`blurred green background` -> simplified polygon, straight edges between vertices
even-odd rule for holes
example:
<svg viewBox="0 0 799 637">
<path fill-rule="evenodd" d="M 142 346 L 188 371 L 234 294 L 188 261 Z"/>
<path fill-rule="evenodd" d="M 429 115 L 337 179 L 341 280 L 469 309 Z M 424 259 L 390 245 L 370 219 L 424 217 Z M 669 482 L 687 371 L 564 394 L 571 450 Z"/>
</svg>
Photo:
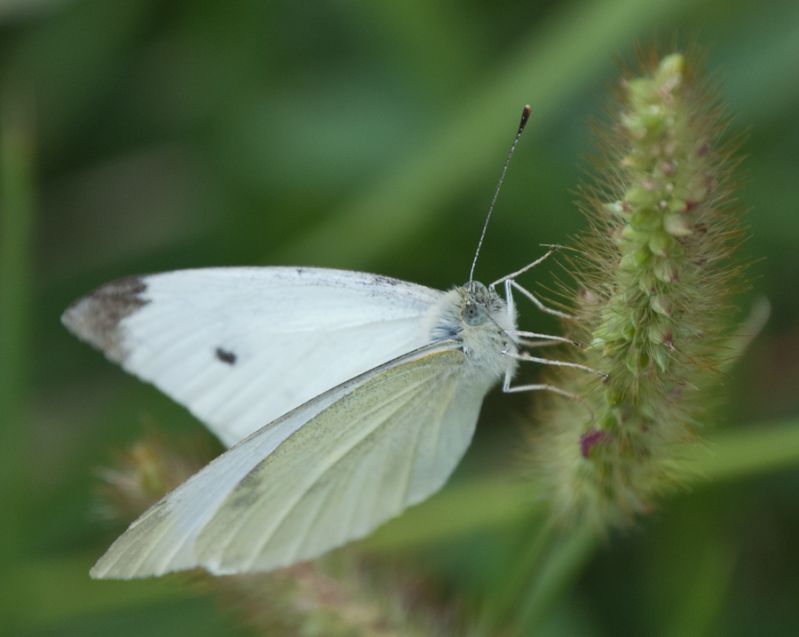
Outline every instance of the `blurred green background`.
<svg viewBox="0 0 799 637">
<path fill-rule="evenodd" d="M 370 270 L 442 288 L 464 281 L 481 223 L 522 105 L 531 102 L 535 111 L 509 173 L 478 269 L 480 278 L 494 279 L 540 254 L 539 242 L 564 243 L 584 224 L 572 201 L 593 143 L 588 123 L 602 113 L 621 60 L 633 60 L 636 43 L 699 43 L 733 115 L 732 134 L 748 131 L 741 203 L 751 232 L 740 259 L 754 261 L 744 308 L 763 295 L 773 304 L 770 323 L 723 385 L 724 404 L 713 416 L 723 430 L 748 434 L 739 450 L 742 457 L 777 425 L 799 427 L 799 190 L 799 3 L 666 0 L 631 1 L 499 2 L 205 2 L 6 0 L 0 3 L 0 493 L 3 505 L 0 544 L 0 635 L 248 635 L 204 596 L 170 581 L 92 583 L 87 571 L 115 534 L 92 518 L 94 472 L 149 422 L 173 432 L 200 428 L 185 411 L 108 363 L 61 328 L 59 314 L 72 299 L 117 276 L 195 266 L 242 264 L 304 264 Z M 474 444 L 451 486 L 435 498 L 418 528 L 400 519 L 375 546 L 435 572 L 442 588 L 468 608 L 498 608 L 521 635 L 797 635 L 799 625 L 799 465 L 766 457 L 754 469 L 730 471 L 724 480 L 695 483 L 638 526 L 576 556 L 545 589 L 513 568 L 532 541 L 534 522 L 523 508 L 510 504 L 492 517 L 473 510 L 461 521 L 450 505 L 479 506 L 470 486 L 510 472 L 531 398 L 490 396 Z M 526 325 L 557 329 L 530 309 Z M 421 537 L 403 539 L 408 528 Z"/>
</svg>

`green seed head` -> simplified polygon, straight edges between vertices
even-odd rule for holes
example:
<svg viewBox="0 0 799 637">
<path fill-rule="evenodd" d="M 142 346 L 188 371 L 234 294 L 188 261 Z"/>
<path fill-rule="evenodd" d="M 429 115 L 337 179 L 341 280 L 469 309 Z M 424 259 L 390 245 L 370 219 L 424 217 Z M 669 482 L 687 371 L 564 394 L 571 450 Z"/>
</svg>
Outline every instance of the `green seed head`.
<svg viewBox="0 0 799 637">
<path fill-rule="evenodd" d="M 595 416 L 591 419 L 581 407 L 559 399 L 548 400 L 542 412 L 543 428 L 532 437 L 534 460 L 556 514 L 587 518 L 601 528 L 630 521 L 635 515 L 651 510 L 657 495 L 676 483 L 683 446 L 695 439 L 701 391 L 717 378 L 718 352 L 729 328 L 729 298 L 737 271 L 726 263 L 739 237 L 734 215 L 724 207 L 730 193 L 728 149 L 719 140 L 726 123 L 704 85 L 697 84 L 690 60 L 675 52 L 637 77 L 623 81 L 623 93 L 611 145 L 602 156 L 616 159 L 616 165 L 600 166 L 594 192 L 606 194 L 584 203 L 594 221 L 582 244 L 584 265 L 577 273 L 576 315 L 582 318 L 571 329 L 575 340 L 591 344 L 577 357 L 580 362 L 609 374 L 605 384 L 576 373 L 562 374 L 552 382 L 581 396 Z M 614 175 L 612 184 L 603 183 L 603 175 Z"/>
</svg>

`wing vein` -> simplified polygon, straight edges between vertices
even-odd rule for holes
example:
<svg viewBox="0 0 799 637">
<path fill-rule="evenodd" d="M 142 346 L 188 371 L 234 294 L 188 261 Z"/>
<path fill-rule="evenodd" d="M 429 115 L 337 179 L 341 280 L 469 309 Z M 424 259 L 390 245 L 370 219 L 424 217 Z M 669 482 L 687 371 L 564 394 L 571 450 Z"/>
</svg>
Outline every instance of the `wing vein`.
<svg viewBox="0 0 799 637">
<path fill-rule="evenodd" d="M 397 403 L 396 407 L 382 419 L 377 421 L 373 427 L 359 438 L 345 451 L 337 456 L 315 475 L 312 479 L 281 513 L 276 524 L 257 545 L 248 564 L 249 568 L 280 527 L 302 499 L 315 484 L 329 471 L 356 449 L 366 439 L 382 428 L 388 422 L 401 410 L 408 401 L 399 399 L 407 397 L 409 393 L 414 395 L 419 387 L 426 389 L 423 396 L 431 392 L 429 385 L 424 381 L 419 381 L 410 389 L 398 394 L 388 402 L 364 414 L 358 421 L 364 421 L 373 413 L 382 409 L 392 403 Z M 243 526 L 239 524 L 237 531 Z"/>
</svg>

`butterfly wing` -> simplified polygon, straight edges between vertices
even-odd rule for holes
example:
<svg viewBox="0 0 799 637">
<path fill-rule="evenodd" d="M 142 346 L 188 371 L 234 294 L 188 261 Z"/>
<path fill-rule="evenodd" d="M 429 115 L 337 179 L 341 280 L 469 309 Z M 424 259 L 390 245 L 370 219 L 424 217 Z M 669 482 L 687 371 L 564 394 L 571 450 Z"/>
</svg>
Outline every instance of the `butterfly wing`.
<svg viewBox="0 0 799 637">
<path fill-rule="evenodd" d="M 217 575 L 270 570 L 317 556 L 352 539 L 360 538 L 407 507 L 428 497 L 443 485 L 469 445 L 487 385 L 473 386 L 465 369 L 465 356 L 453 341 L 426 346 L 340 385 L 271 423 L 227 451 L 143 514 L 109 549 L 91 571 L 94 578 L 137 578 L 201 566 Z"/>
<path fill-rule="evenodd" d="M 72 305 L 61 318 L 69 329 L 130 372 L 150 382 L 184 406 L 207 425 L 228 447 L 286 412 L 354 376 L 430 342 L 419 319 L 442 296 L 439 291 L 377 275 L 315 268 L 252 267 L 185 270 L 125 279 L 106 285 Z"/>
</svg>

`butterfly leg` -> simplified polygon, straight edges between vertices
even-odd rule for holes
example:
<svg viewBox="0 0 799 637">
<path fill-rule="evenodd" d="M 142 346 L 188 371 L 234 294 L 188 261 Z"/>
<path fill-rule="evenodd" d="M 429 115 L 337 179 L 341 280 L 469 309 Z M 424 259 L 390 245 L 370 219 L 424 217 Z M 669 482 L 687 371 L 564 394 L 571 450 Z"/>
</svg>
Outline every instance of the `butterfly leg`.
<svg viewBox="0 0 799 637">
<path fill-rule="evenodd" d="M 553 254 L 563 247 L 556 244 L 541 244 L 549 248 L 545 254 L 522 268 L 491 283 L 488 287 L 492 290 L 501 283 L 504 284 L 506 299 L 510 311 L 513 308 L 511 288 L 515 288 L 527 298 L 536 305 L 539 310 L 546 313 L 566 319 L 574 319 L 574 317 L 558 310 L 550 308 L 545 305 L 531 292 L 519 284 L 515 279 L 542 263 Z"/>
<path fill-rule="evenodd" d="M 516 393 L 532 391 L 548 391 L 572 399 L 580 399 L 577 395 L 571 392 L 564 390 L 552 385 L 544 383 L 531 384 L 516 386 L 511 386 L 511 375 L 506 373 L 502 389 L 503 393 Z"/>
<path fill-rule="evenodd" d="M 541 347 L 560 343 L 564 343 L 579 346 L 579 343 L 571 339 L 565 337 L 534 332 L 521 330 L 514 330 L 507 333 L 515 342 L 533 347 Z M 511 279 L 506 279 L 504 282 L 505 300 L 508 314 L 513 319 L 515 316 L 515 300 L 513 294 Z M 534 342 L 528 339 L 535 339 L 540 342 Z"/>
<path fill-rule="evenodd" d="M 523 362 L 531 362 L 546 365 L 572 368 L 582 370 L 600 376 L 605 381 L 609 377 L 606 373 L 588 366 L 577 363 L 533 356 L 525 352 L 516 353 L 508 351 L 505 355 Z"/>
<path fill-rule="evenodd" d="M 514 330 L 506 332 L 516 345 L 521 345 L 528 348 L 538 348 L 556 345 L 564 343 L 580 347 L 580 344 L 572 339 L 560 336 L 522 330 Z M 515 316 L 515 301 L 509 281 L 505 281 L 505 298 L 507 311 L 512 320 Z"/>
<path fill-rule="evenodd" d="M 516 340 L 517 345 L 522 346 L 527 349 L 535 349 L 560 345 L 562 345 L 564 341 L 560 339 L 556 340 L 544 340 L 536 341 L 522 338 Z"/>
<path fill-rule="evenodd" d="M 574 400 L 580 404 L 587 412 L 591 422 L 595 421 L 595 415 L 593 410 L 587 402 L 579 395 L 550 384 L 545 383 L 541 383 L 522 385 L 513 387 L 510 385 L 511 375 L 506 373 L 502 389 L 503 393 L 516 393 L 538 391 L 546 391 L 552 393 Z"/>
<path fill-rule="evenodd" d="M 544 262 L 547 259 L 556 252 L 561 249 L 562 246 L 554 244 L 541 244 L 549 249 L 546 253 L 532 262 L 526 265 L 522 268 L 495 281 L 488 286 L 491 289 L 508 280 L 514 279 Z"/>
<path fill-rule="evenodd" d="M 513 279 L 506 279 L 504 283 L 506 290 L 506 294 L 509 294 L 511 289 L 515 289 L 533 303 L 540 311 L 560 318 L 573 320 L 575 317 L 571 315 L 547 306 L 536 296 Z"/>
<path fill-rule="evenodd" d="M 592 423 L 595 419 L 595 414 L 593 410 L 582 396 L 547 383 L 537 383 L 515 386 L 511 386 L 512 373 L 510 370 L 505 373 L 502 389 L 503 393 L 517 393 L 539 391 L 546 391 L 578 402 L 586 411 Z M 554 364 L 559 364 L 563 366 L 571 366 L 592 371 L 597 371 L 582 365 L 565 363 L 561 361 L 549 361 Z M 520 360 L 529 360 L 534 357 L 525 357 Z"/>
<path fill-rule="evenodd" d="M 578 342 L 566 337 L 559 336 L 520 330 L 509 331 L 510 336 L 517 337 L 517 342 L 530 347 L 539 347 L 564 343 L 576 346 L 581 346 Z"/>
</svg>

